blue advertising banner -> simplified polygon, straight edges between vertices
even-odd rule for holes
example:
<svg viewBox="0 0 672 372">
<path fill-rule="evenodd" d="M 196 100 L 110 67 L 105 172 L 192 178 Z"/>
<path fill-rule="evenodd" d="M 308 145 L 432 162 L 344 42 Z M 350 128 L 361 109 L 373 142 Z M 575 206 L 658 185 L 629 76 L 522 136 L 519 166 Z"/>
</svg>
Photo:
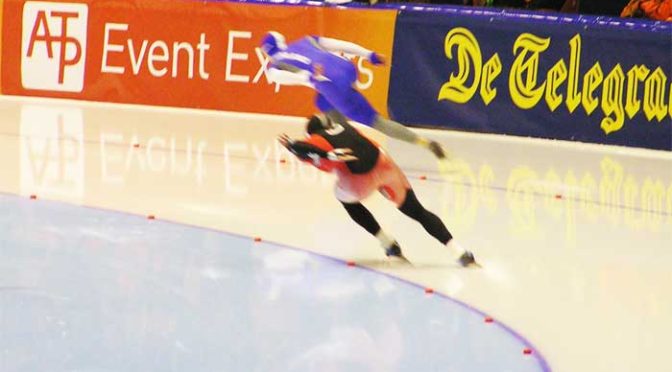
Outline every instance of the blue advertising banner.
<svg viewBox="0 0 672 372">
<path fill-rule="evenodd" d="M 501 13 L 450 8 L 427 8 L 400 12 L 397 19 L 389 98 L 390 114 L 396 119 L 407 124 L 484 132 L 630 146 L 672 151 L 672 24 L 641 21 L 635 22 L 609 18 L 553 16 L 521 13 Z"/>
</svg>

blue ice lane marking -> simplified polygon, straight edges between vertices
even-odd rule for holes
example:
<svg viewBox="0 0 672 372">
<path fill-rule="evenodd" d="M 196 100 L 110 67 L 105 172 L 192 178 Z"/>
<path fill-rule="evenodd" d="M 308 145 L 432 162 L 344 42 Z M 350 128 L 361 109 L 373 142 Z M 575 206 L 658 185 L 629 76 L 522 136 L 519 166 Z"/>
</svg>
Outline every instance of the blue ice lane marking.
<svg viewBox="0 0 672 372">
<path fill-rule="evenodd" d="M 57 203 L 0 195 L 0 288 L 15 288 L 10 291 L 0 291 L 0 362 L 1 370 L 248 371 L 535 371 L 546 370 L 544 359 L 523 355 L 524 342 L 495 324 L 484 324 L 481 314 L 437 296 L 428 297 L 416 286 L 367 270 L 350 269 L 334 260 L 305 252 L 265 243 L 256 248 L 250 238 L 159 221 L 149 222 L 142 217 Z"/>
</svg>

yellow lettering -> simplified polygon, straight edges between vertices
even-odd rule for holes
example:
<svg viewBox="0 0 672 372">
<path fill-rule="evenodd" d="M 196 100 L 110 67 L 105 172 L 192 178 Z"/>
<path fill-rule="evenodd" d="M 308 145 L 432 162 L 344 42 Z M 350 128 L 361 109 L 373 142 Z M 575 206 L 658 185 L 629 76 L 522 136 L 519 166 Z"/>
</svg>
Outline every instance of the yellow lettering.
<svg viewBox="0 0 672 372">
<path fill-rule="evenodd" d="M 514 54 L 518 53 L 516 58 L 513 63 L 509 78 L 509 88 L 512 100 L 519 107 L 523 109 L 529 109 L 535 106 L 539 101 L 543 95 L 545 82 L 543 82 L 536 88 L 539 63 L 539 54 L 547 49 L 550 44 L 550 38 L 541 38 L 528 33 L 524 33 L 518 37 L 514 45 L 513 50 Z M 528 59 L 528 53 L 531 54 Z"/>
<path fill-rule="evenodd" d="M 628 82 L 627 86 L 625 110 L 629 117 L 629 118 L 633 118 L 641 108 L 641 103 L 638 96 L 639 83 L 645 81 L 650 71 L 646 66 L 642 65 L 634 66 L 628 71 Z"/>
<path fill-rule="evenodd" d="M 597 194 L 597 183 L 594 178 L 590 173 L 585 173 L 580 183 L 581 188 L 580 197 L 581 205 L 582 209 L 588 218 L 595 220 L 597 216 L 597 207 L 593 196 Z"/>
<path fill-rule="evenodd" d="M 578 88 L 580 62 L 581 54 L 581 36 L 578 34 L 569 41 L 570 49 L 569 74 L 568 79 L 566 105 L 570 113 L 573 113 L 581 102 L 581 94 Z"/>
<path fill-rule="evenodd" d="M 625 117 L 624 107 L 622 101 L 625 75 L 619 63 L 615 68 L 611 71 L 605 80 L 603 85 L 601 106 L 603 111 L 606 116 L 601 123 L 602 130 L 607 134 L 620 130 L 623 126 Z"/>
<path fill-rule="evenodd" d="M 486 106 L 489 105 L 496 96 L 497 92 L 497 88 L 492 88 L 492 83 L 501 72 L 502 70 L 502 64 L 500 59 L 497 53 L 496 53 L 487 61 L 483 67 L 482 78 L 480 90 L 480 94 Z"/>
<path fill-rule="evenodd" d="M 562 183 L 561 179 L 559 175 L 555 170 L 556 169 L 551 168 L 546 172 L 544 180 L 544 186 L 545 186 L 543 191 L 546 196 L 544 199 L 544 205 L 548 211 L 550 215 L 558 219 L 562 214 L 563 208 L 562 204 L 557 202 L 554 198 L 556 185 L 561 185 Z"/>
<path fill-rule="evenodd" d="M 577 210 L 576 201 L 576 194 L 574 191 L 570 191 L 568 197 L 563 201 L 565 214 L 566 232 L 567 240 L 574 245 L 576 244 L 576 214 Z M 572 170 L 569 170 L 566 175 L 564 183 L 568 190 L 575 190 L 578 188 L 578 181 Z"/>
<path fill-rule="evenodd" d="M 665 91 L 667 87 L 667 77 L 659 66 L 647 79 L 645 83 L 644 98 L 644 112 L 648 121 L 650 121 L 655 117 L 660 123 L 667 115 L 667 106 L 665 103 Z"/>
<path fill-rule="evenodd" d="M 471 99 L 477 90 L 480 79 L 482 60 L 482 56 L 478 42 L 472 33 L 468 30 L 464 28 L 454 28 L 446 36 L 444 43 L 444 50 L 448 59 L 453 59 L 453 47 L 457 46 L 458 74 L 451 74 L 449 81 L 444 84 L 439 91 L 438 100 L 447 100 L 459 103 L 466 103 Z M 473 81 L 470 86 L 467 86 L 467 81 L 471 76 L 473 71 Z"/>
<path fill-rule="evenodd" d="M 519 235 L 526 235 L 537 231 L 537 225 L 535 195 L 538 190 L 534 187 L 533 181 L 538 179 L 536 172 L 529 167 L 521 166 L 513 169 L 510 174 L 507 183 L 507 191 L 506 196 L 512 215 L 512 226 L 513 232 Z"/>
<path fill-rule="evenodd" d="M 597 108 L 598 104 L 598 100 L 593 96 L 593 92 L 598 88 L 601 83 L 603 79 L 603 72 L 598 61 L 586 74 L 583 81 L 582 104 L 587 114 L 590 115 Z"/>
<path fill-rule="evenodd" d="M 547 72 L 547 85 L 545 93 L 545 99 L 549 108 L 552 112 L 556 110 L 562 102 L 563 96 L 564 95 L 556 93 L 558 88 L 567 78 L 568 72 L 565 62 L 561 59 Z"/>
<path fill-rule="evenodd" d="M 637 204 L 638 188 L 638 184 L 632 176 L 628 176 L 624 184 L 624 201 L 625 205 L 631 206 L 635 206 Z M 624 220 L 627 226 L 634 229 L 641 229 L 643 222 L 643 218 L 637 218 L 637 215 L 642 215 L 641 211 L 637 210 L 633 208 L 626 208 L 623 212 Z"/>
<path fill-rule="evenodd" d="M 456 159 L 451 165 L 451 182 L 455 182 L 455 187 L 440 187 L 442 203 L 437 208 L 445 219 L 449 225 L 458 226 L 462 228 L 469 228 L 474 226 L 479 210 L 478 187 L 472 187 L 468 185 L 477 185 L 478 181 L 476 173 L 471 167 L 471 164 L 461 159 Z"/>
<path fill-rule="evenodd" d="M 664 200 L 666 192 L 664 185 L 660 180 L 654 181 L 647 177 L 642 187 L 641 200 L 641 206 L 644 211 L 646 211 L 650 221 L 649 222 L 652 226 L 656 226 L 662 222 L 664 207 Z"/>
<path fill-rule="evenodd" d="M 670 117 L 672 118 L 672 84 L 670 85 L 669 96 L 669 101 L 668 108 Z"/>
<path fill-rule="evenodd" d="M 621 189 L 624 177 L 624 171 L 621 164 L 606 156 L 601 162 L 601 167 L 602 175 L 599 186 L 600 202 L 607 216 L 612 218 L 612 222 L 616 222 L 619 215 L 619 207 L 621 204 Z"/>
<path fill-rule="evenodd" d="M 481 201 L 486 208 L 491 212 L 496 211 L 498 203 L 498 199 L 495 195 L 493 191 L 492 185 L 494 182 L 495 177 L 493 169 L 490 165 L 484 164 L 481 168 L 479 174 L 479 192 Z"/>
</svg>

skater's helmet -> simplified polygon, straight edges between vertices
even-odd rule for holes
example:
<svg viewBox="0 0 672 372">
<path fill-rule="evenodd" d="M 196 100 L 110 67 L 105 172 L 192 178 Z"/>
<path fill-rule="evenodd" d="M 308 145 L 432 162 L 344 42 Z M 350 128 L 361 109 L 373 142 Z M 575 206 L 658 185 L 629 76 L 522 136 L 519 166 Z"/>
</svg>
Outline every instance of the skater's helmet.
<svg viewBox="0 0 672 372">
<path fill-rule="evenodd" d="M 332 120 L 322 113 L 318 113 L 310 117 L 306 127 L 306 131 L 309 135 L 322 130 L 331 128 L 333 125 Z"/>
<path fill-rule="evenodd" d="M 286 42 L 284 36 L 278 32 L 274 31 L 269 31 L 264 37 L 262 41 L 261 48 L 265 53 L 271 56 L 278 52 L 287 48 Z"/>
</svg>

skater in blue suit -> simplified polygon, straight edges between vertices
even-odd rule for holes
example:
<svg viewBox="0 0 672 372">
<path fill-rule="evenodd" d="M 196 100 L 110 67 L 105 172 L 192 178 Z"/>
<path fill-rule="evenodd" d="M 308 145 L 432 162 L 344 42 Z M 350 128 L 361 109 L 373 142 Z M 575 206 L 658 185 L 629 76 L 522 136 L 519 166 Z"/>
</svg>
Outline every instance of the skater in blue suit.
<svg viewBox="0 0 672 372">
<path fill-rule="evenodd" d="M 351 62 L 337 53 L 346 53 L 368 59 L 374 66 L 386 63 L 384 57 L 376 52 L 370 51 L 354 43 L 325 37 L 307 36 L 288 44 L 282 34 L 272 31 L 264 37 L 261 48 L 270 58 L 268 74 L 270 80 L 285 85 L 301 85 L 313 88 L 317 93 L 315 105 L 332 120 L 341 123 L 349 119 L 376 129 L 389 136 L 400 140 L 421 146 L 429 150 L 442 162 L 447 157 L 440 144 L 422 137 L 400 123 L 384 118 L 375 110 L 361 93 L 354 88 L 357 77 L 357 70 Z"/>
</svg>

